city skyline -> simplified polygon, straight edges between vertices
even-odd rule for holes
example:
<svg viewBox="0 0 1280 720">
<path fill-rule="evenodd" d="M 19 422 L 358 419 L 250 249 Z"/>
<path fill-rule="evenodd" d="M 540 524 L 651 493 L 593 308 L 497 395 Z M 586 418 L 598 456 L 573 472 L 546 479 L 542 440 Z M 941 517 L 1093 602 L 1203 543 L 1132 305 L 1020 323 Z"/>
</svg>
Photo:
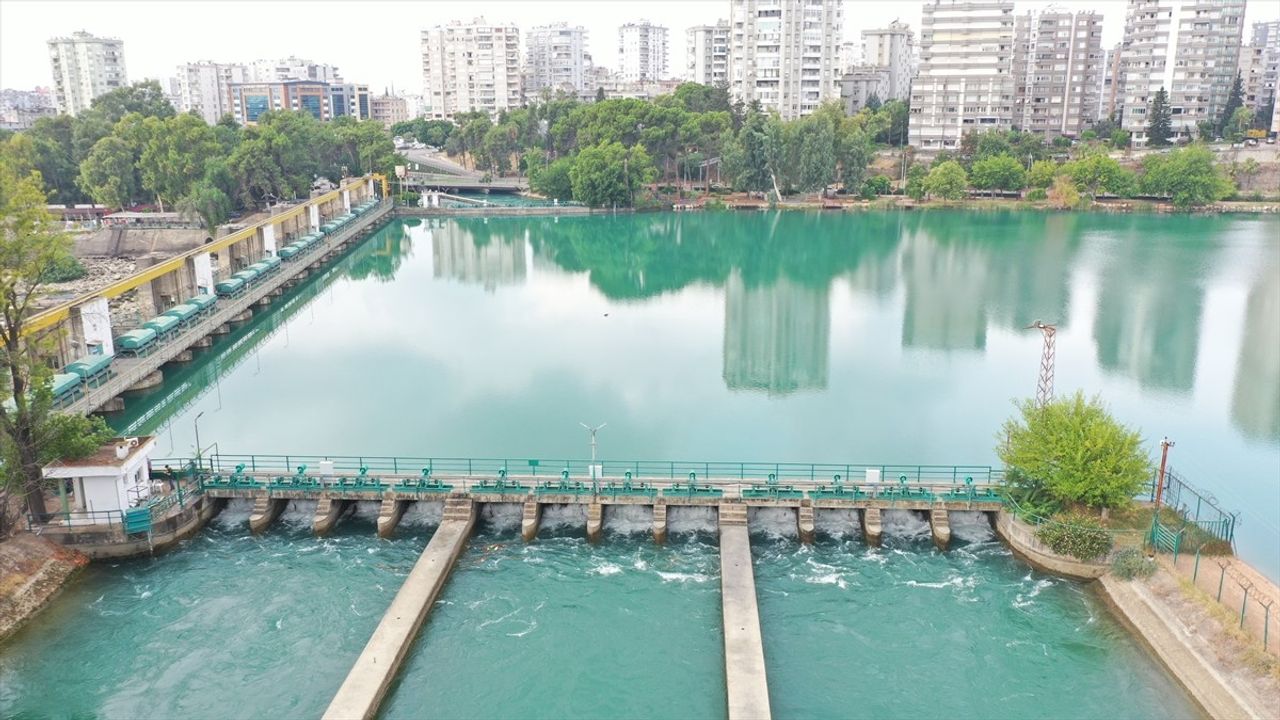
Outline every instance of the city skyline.
<svg viewBox="0 0 1280 720">
<path fill-rule="evenodd" d="M 196 2 L 184 3 L 186 17 L 201 17 L 199 34 L 172 33 L 172 25 L 140 23 L 139 18 L 154 15 L 155 3 L 33 2 L 6 0 L 0 4 L 0 88 L 27 89 L 52 85 L 47 59 L 47 40 L 82 30 L 99 36 L 116 37 L 124 41 L 130 80 L 173 77 L 179 64 L 199 61 L 248 62 L 265 57 L 297 56 L 338 66 L 347 82 L 367 83 L 375 93 L 394 87 L 398 93 L 422 93 L 420 31 L 455 20 L 467 21 L 480 16 L 491 22 L 511 22 L 524 31 L 534 26 L 562 20 L 588 29 L 587 49 L 597 64 L 617 71 L 617 27 L 644 19 L 667 27 L 671 38 L 668 65 L 672 77 L 685 74 L 685 30 L 730 17 L 730 0 L 705 0 L 597 3 L 584 0 L 540 3 L 505 0 L 482 0 L 465 4 L 438 2 L 367 2 L 340 23 L 330 22 L 332 3 L 255 2 L 252 23 L 246 23 L 224 3 Z M 846 2 L 843 38 L 858 40 L 863 29 L 885 26 L 897 18 L 919 33 L 922 2 Z M 1125 3 L 1105 0 L 1073 0 L 1055 3 L 1030 0 L 1015 3 L 1015 13 L 1055 6 L 1068 10 L 1094 10 L 1103 14 L 1103 47 L 1114 45 L 1123 34 Z M 1273 19 L 1268 3 L 1248 3 L 1245 24 Z M 280 26 L 303 27 L 310 31 L 280 42 Z M 299 9 L 306 7 L 315 11 L 315 20 L 298 22 Z M 374 57 L 369 50 L 376 47 L 386 54 Z M 349 41 L 354 37 L 369 37 L 366 43 Z"/>
</svg>

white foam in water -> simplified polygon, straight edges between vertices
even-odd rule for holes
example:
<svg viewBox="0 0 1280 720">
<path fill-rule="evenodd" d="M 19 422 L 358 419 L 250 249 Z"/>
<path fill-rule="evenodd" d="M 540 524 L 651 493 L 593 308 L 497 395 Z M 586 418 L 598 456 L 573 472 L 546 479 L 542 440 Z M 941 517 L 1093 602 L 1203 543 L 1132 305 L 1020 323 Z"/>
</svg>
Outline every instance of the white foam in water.
<svg viewBox="0 0 1280 720">
<path fill-rule="evenodd" d="M 798 537 L 797 512 L 796 508 L 782 507 L 753 507 L 748 507 L 748 528 L 750 532 L 763 534 L 775 537 Z"/>
<path fill-rule="evenodd" d="M 624 534 L 638 534 L 651 532 L 653 527 L 653 511 L 652 506 L 644 505 L 605 505 L 603 509 L 604 529 L 609 532 Z"/>
<path fill-rule="evenodd" d="M 830 536 L 840 538 L 855 538 L 861 536 L 862 532 L 859 512 L 855 509 L 845 508 L 816 508 L 815 513 L 815 529 Z"/>
<path fill-rule="evenodd" d="M 949 523 L 953 539 L 972 543 L 992 541 L 995 537 L 994 531 L 985 512 L 977 511 L 953 511 L 948 512 Z"/>
<path fill-rule="evenodd" d="M 882 511 L 882 530 L 884 535 L 896 538 L 910 539 L 931 538 L 931 529 L 928 520 L 916 511 L 896 509 L 887 509 Z"/>
<path fill-rule="evenodd" d="M 521 504 L 515 503 L 483 503 L 480 510 L 480 519 L 487 529 L 495 531 L 504 531 L 518 528 L 521 524 L 523 508 Z"/>
<path fill-rule="evenodd" d="M 231 498 L 213 522 L 218 526 L 225 529 L 237 529 L 247 524 L 255 501 L 249 498 Z"/>
<path fill-rule="evenodd" d="M 310 526 L 314 521 L 318 501 L 312 500 L 289 500 L 285 508 L 279 517 L 279 521 L 290 526 Z"/>
<path fill-rule="evenodd" d="M 587 518 L 587 505 L 575 503 L 569 504 L 542 504 L 541 513 L 540 529 L 564 529 L 581 528 L 585 530 Z"/>
<path fill-rule="evenodd" d="M 372 523 L 376 523 L 378 517 L 380 513 L 380 501 L 356 501 L 352 513 L 352 517 L 363 522 Z"/>
<path fill-rule="evenodd" d="M 668 533 L 716 532 L 718 527 L 718 513 L 715 506 L 686 506 L 668 505 L 667 510 Z"/>
<path fill-rule="evenodd" d="M 401 519 L 400 526 L 415 527 L 434 527 L 439 525 L 442 519 L 444 505 L 443 501 L 417 501 L 409 503 Z"/>
</svg>

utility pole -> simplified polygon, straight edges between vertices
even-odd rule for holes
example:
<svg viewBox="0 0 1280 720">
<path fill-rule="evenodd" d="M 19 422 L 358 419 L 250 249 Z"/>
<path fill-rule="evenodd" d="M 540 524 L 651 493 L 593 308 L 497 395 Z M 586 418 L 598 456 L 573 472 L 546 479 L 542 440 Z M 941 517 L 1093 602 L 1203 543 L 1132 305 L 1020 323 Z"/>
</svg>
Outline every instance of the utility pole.
<svg viewBox="0 0 1280 720">
<path fill-rule="evenodd" d="M 1167 461 L 1169 450 L 1175 443 L 1165 436 L 1160 442 L 1162 454 L 1157 481 L 1155 497 L 1155 511 L 1157 519 L 1162 500 L 1163 488 L 1165 484 Z"/>
<path fill-rule="evenodd" d="M 1029 329 L 1034 328 L 1042 330 L 1044 340 L 1036 396 L 1036 407 L 1045 407 L 1053 398 L 1054 393 L 1055 347 L 1056 325 L 1044 323 L 1038 320 L 1026 327 Z"/>
<path fill-rule="evenodd" d="M 588 425 L 580 422 L 580 425 L 589 432 L 590 436 L 591 455 L 590 472 L 593 483 L 597 480 L 597 466 L 596 462 L 597 452 L 597 432 L 606 426 L 607 422 L 594 427 Z"/>
</svg>

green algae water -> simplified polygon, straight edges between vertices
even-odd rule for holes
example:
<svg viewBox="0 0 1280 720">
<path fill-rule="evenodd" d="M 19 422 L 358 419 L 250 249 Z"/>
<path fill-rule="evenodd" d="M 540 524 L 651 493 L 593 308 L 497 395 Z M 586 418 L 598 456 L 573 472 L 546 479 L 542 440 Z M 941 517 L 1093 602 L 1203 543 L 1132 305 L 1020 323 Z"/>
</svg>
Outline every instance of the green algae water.
<svg viewBox="0 0 1280 720">
<path fill-rule="evenodd" d="M 1123 420 L 1141 427 L 1154 453 L 1160 435 L 1175 438 L 1174 466 L 1241 515 L 1240 553 L 1272 577 L 1280 576 L 1280 266 L 1280 222 L 1273 218 L 927 212 L 869 214 L 763 213 L 398 221 L 145 394 L 134 396 L 113 423 L 121 432 L 158 434 L 163 454 L 190 454 L 198 412 L 202 440 L 226 452 L 527 458 L 584 457 L 590 450 L 579 422 L 608 422 L 599 439 L 603 458 L 944 464 L 994 462 L 994 434 L 1017 398 L 1034 393 L 1041 339 L 1022 329 L 1036 318 L 1059 323 L 1057 389 L 1100 393 Z M 1184 697 L 1082 586 L 1031 573 L 996 544 L 981 540 L 944 554 L 915 539 L 870 552 L 846 520 L 824 518 L 830 537 L 812 549 L 778 538 L 786 523 L 755 517 L 753 543 L 771 689 L 778 717 L 1018 716 L 1163 718 L 1195 715 Z M 425 542 L 438 512 L 424 507 L 393 541 L 373 538 L 374 507 L 358 508 L 329 540 L 309 538 L 305 506 L 257 540 L 241 527 L 247 508 L 234 509 L 178 551 L 154 559 L 95 566 L 36 622 L 0 649 L 0 717 L 315 717 L 322 711 Z M 550 530 L 527 548 L 491 516 L 470 544 L 384 707 L 386 717 L 721 717 L 724 698 L 717 553 L 711 517 L 689 517 L 668 548 L 652 547 L 642 534 L 643 518 L 606 517 L 606 541 L 592 548 L 577 530 Z M 1071 692 L 1040 692 L 1047 679 Z"/>
</svg>

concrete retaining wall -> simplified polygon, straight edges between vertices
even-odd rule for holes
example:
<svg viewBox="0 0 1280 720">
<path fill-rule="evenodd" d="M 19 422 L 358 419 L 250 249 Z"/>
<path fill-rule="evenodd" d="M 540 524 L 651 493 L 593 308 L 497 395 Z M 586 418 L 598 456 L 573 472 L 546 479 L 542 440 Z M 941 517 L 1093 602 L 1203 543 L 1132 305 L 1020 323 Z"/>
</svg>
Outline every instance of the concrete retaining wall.
<svg viewBox="0 0 1280 720">
<path fill-rule="evenodd" d="M 1002 510 L 997 513 L 996 530 L 1000 537 L 1008 544 L 1015 555 L 1037 569 L 1054 574 L 1081 580 L 1094 580 L 1105 574 L 1111 566 L 1105 562 L 1085 562 L 1056 554 L 1036 538 L 1034 526 L 1017 519 L 1012 513 Z"/>
</svg>

